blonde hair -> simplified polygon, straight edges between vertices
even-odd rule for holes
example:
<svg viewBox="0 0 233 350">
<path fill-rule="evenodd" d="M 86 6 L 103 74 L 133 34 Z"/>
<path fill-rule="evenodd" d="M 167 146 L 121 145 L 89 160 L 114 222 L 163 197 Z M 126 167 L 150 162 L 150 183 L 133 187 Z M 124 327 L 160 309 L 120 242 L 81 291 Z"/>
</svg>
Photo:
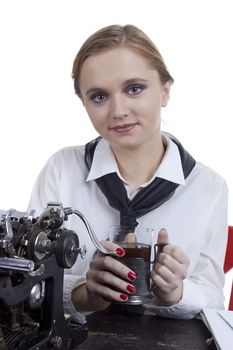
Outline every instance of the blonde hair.
<svg viewBox="0 0 233 350">
<path fill-rule="evenodd" d="M 119 25 L 111 25 L 101 29 L 94 33 L 84 42 L 76 56 L 73 64 L 72 77 L 74 80 L 74 88 L 77 95 L 81 98 L 81 95 L 79 83 L 81 70 L 86 59 L 90 56 L 121 46 L 125 46 L 134 50 L 146 58 L 149 62 L 152 68 L 158 71 L 162 83 L 164 84 L 168 81 L 174 82 L 174 80 L 168 71 L 164 61 L 160 53 L 155 45 L 145 33 L 134 25 L 127 25 L 123 26 Z"/>
</svg>

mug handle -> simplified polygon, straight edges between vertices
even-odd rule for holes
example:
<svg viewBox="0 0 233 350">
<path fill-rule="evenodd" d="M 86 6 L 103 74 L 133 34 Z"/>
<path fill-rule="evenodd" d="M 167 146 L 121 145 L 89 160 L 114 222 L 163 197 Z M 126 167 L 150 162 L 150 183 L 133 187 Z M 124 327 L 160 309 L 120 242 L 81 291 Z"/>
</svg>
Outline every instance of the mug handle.
<svg viewBox="0 0 233 350">
<path fill-rule="evenodd" d="M 155 244 L 154 247 L 154 260 L 149 263 L 153 264 L 156 262 L 157 256 L 160 255 L 158 254 L 162 252 L 164 247 L 169 244 L 167 243 L 157 243 L 159 244 Z"/>
</svg>

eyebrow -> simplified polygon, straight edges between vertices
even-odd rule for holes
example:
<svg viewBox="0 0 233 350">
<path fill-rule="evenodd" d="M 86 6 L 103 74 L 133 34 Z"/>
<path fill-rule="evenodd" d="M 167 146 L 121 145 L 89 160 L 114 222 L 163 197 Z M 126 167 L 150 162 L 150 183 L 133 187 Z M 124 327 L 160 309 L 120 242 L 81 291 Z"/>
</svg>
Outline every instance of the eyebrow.
<svg viewBox="0 0 233 350">
<path fill-rule="evenodd" d="M 147 81 L 148 80 L 141 78 L 136 78 L 138 77 L 130 79 L 129 79 L 124 82 L 123 84 L 125 85 L 135 83 L 141 82 L 146 83 Z"/>
<path fill-rule="evenodd" d="M 126 79 L 128 80 L 124 81 L 122 85 L 127 85 L 135 83 L 144 83 L 149 82 L 145 79 L 141 78 L 134 77 L 136 78 Z M 105 88 L 99 87 L 93 87 L 89 89 L 88 89 L 85 95 L 87 96 L 87 95 L 97 92 L 105 91 Z"/>
</svg>

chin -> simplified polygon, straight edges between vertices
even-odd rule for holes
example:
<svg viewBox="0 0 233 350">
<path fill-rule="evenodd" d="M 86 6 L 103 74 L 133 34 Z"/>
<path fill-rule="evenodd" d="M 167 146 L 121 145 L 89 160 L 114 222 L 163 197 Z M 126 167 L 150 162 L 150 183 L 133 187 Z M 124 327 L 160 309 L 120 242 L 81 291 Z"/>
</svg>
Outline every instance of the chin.
<svg viewBox="0 0 233 350">
<path fill-rule="evenodd" d="M 110 143 L 113 148 L 115 148 L 123 150 L 135 150 L 141 147 L 144 144 L 141 142 L 139 142 L 135 140 L 121 140 L 121 142 L 113 140 L 109 140 Z"/>
</svg>

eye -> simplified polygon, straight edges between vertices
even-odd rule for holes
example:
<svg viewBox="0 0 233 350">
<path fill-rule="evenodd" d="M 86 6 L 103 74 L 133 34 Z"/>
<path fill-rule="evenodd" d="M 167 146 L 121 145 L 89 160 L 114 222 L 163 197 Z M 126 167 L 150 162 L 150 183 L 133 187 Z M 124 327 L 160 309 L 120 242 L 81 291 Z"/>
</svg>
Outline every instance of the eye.
<svg viewBox="0 0 233 350">
<path fill-rule="evenodd" d="M 101 93 L 96 93 L 91 96 L 90 99 L 95 103 L 101 103 L 106 101 L 107 97 L 108 96 L 104 93 L 100 92 Z"/>
<path fill-rule="evenodd" d="M 136 85 L 135 85 L 128 87 L 127 90 L 130 95 L 137 95 L 141 93 L 144 89 L 144 87 L 142 86 Z"/>
</svg>

